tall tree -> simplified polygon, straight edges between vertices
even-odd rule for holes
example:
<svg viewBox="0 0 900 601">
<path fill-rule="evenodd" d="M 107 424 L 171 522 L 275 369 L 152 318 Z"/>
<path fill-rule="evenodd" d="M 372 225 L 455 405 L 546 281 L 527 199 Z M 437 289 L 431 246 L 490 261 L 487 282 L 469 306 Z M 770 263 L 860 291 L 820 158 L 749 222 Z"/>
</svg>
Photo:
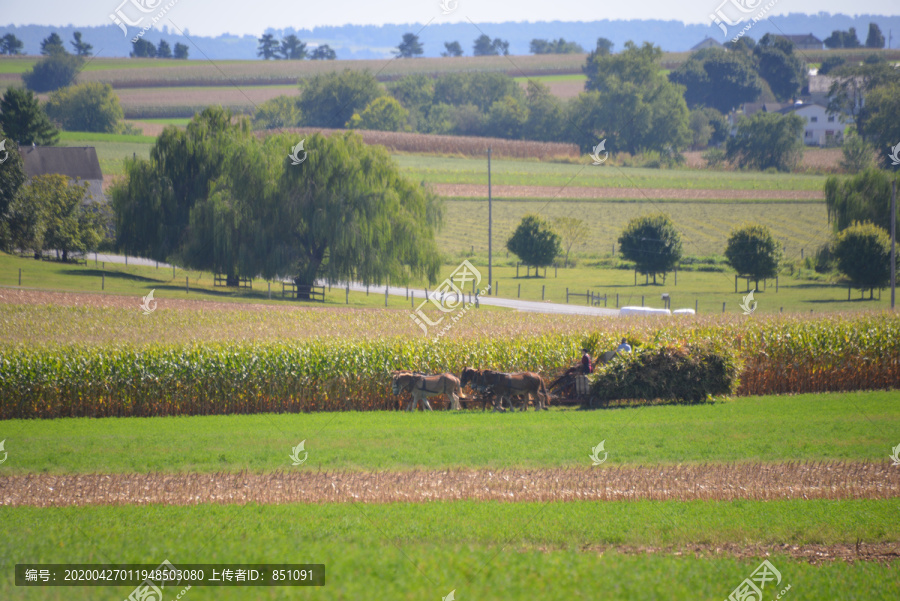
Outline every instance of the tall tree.
<svg viewBox="0 0 900 601">
<path fill-rule="evenodd" d="M 409 112 L 394 98 L 390 96 L 380 96 L 374 100 L 360 113 L 355 113 L 347 123 L 345 127 L 356 129 L 387 131 L 404 131 L 408 129 Z"/>
<path fill-rule="evenodd" d="M 870 223 L 855 223 L 837 235 L 834 252 L 838 268 L 850 281 L 852 286 L 861 290 L 869 289 L 871 300 L 875 288 L 884 288 L 890 280 L 890 237 L 884 230 Z"/>
<path fill-rule="evenodd" d="M 102 84 L 98 82 L 90 82 L 64 88 L 51 93 L 45 107 L 48 116 L 62 126 L 64 130 L 90 132 L 115 133 L 121 129 L 124 116 L 118 97 L 110 84 Z"/>
<path fill-rule="evenodd" d="M 564 114 L 558 99 L 547 86 L 537 80 L 529 80 L 526 86 L 526 97 L 527 119 L 524 130 L 528 139 L 543 141 L 558 141 L 564 129 Z"/>
<path fill-rule="evenodd" d="M 536 268 L 549 266 L 561 251 L 560 237 L 546 220 L 535 214 L 527 214 L 522 220 L 506 243 L 508 249 L 518 257 L 528 267 L 532 266 Z"/>
<path fill-rule="evenodd" d="M 279 42 L 275 39 L 273 34 L 265 34 L 257 40 L 259 43 L 257 55 L 263 57 L 264 61 L 272 58 L 277 59 L 279 50 Z"/>
<path fill-rule="evenodd" d="M 336 60 L 336 52 L 327 44 L 322 44 L 312 50 L 309 56 L 310 60 Z"/>
<path fill-rule="evenodd" d="M 316 75 L 312 78 L 301 80 L 301 95 L 298 103 L 306 125 L 323 127 L 340 128 L 351 118 L 354 113 L 362 111 L 368 104 L 383 93 L 381 86 L 375 77 L 368 71 L 355 71 L 346 68 L 342 71 Z"/>
<path fill-rule="evenodd" d="M 818 70 L 818 75 L 826 75 L 835 69 L 846 64 L 846 59 L 841 56 L 828 56 L 822 61 Z"/>
<path fill-rule="evenodd" d="M 855 120 L 861 120 L 865 121 L 864 108 L 868 101 L 867 96 L 870 92 L 880 87 L 900 84 L 900 72 L 889 64 L 885 62 L 877 64 L 848 65 L 835 69 L 831 75 L 833 79 L 829 92 L 829 99 L 828 110 L 832 113 L 843 113 L 849 115 Z M 865 128 L 864 123 L 860 129 L 861 133 Z"/>
<path fill-rule="evenodd" d="M 869 140 L 878 151 L 877 156 L 880 163 L 884 168 L 894 170 L 900 169 L 900 165 L 894 165 L 891 156 L 892 149 L 900 143 L 900 86 L 900 82 L 876 87 L 866 94 L 864 105 L 860 111 L 857 125 L 859 130 L 865 139 Z"/>
<path fill-rule="evenodd" d="M 585 221 L 576 217 L 568 216 L 554 218 L 554 227 L 561 237 L 562 247 L 565 251 L 564 267 L 568 267 L 568 259 L 572 248 L 586 241 L 589 235 L 590 229 Z"/>
<path fill-rule="evenodd" d="M 808 84 L 807 69 L 803 60 L 794 53 L 794 44 L 783 37 L 765 34 L 754 49 L 754 55 L 757 61 L 759 74 L 769 85 L 778 100 L 783 101 L 796 97 L 800 93 L 802 88 Z"/>
<path fill-rule="evenodd" d="M 82 41 L 82 34 L 79 30 L 73 33 L 73 41 L 69 43 L 73 46 L 76 56 L 90 56 L 92 48 L 93 46 Z"/>
<path fill-rule="evenodd" d="M 803 153 L 802 133 L 804 128 L 804 118 L 792 113 L 784 115 L 760 111 L 750 117 L 745 117 L 739 121 L 735 135 L 728 140 L 726 146 L 726 156 L 731 161 L 736 161 L 739 166 L 761 170 L 772 168 L 782 171 L 788 171 L 797 165 Z"/>
<path fill-rule="evenodd" d="M 676 266 L 682 255 L 682 245 L 680 236 L 669 216 L 662 213 L 657 213 L 634 218 L 629 222 L 618 239 L 621 253 L 624 259 L 634 262 L 637 271 L 643 275 L 652 275 L 654 284 L 656 284 L 656 274 L 665 274 Z"/>
<path fill-rule="evenodd" d="M 604 37 L 599 37 L 596 42 L 594 53 L 602 55 L 605 54 L 610 54 L 614 45 L 612 41 Z"/>
<path fill-rule="evenodd" d="M 62 39 L 56 32 L 52 32 L 48 37 L 42 40 L 40 46 L 42 55 L 49 56 L 59 54 L 67 54 Z"/>
<path fill-rule="evenodd" d="M 39 93 L 48 92 L 73 84 L 80 69 L 84 63 L 84 58 L 67 54 L 53 54 L 38 61 L 33 65 L 30 71 L 24 73 L 22 77 L 27 88 Z"/>
<path fill-rule="evenodd" d="M 485 33 L 474 40 L 473 49 L 473 56 L 485 56 L 508 55 L 509 42 L 498 38 L 492 40 Z"/>
<path fill-rule="evenodd" d="M 424 53 L 423 47 L 419 40 L 418 36 L 412 33 L 405 33 L 400 44 L 399 44 L 395 53 L 398 58 L 412 58 L 420 56 Z"/>
<path fill-rule="evenodd" d="M 160 41 L 156 49 L 156 56 L 159 58 L 168 59 L 172 58 L 172 53 L 170 45 L 164 40 L 160 40 Z"/>
<path fill-rule="evenodd" d="M 26 176 L 23 160 L 15 142 L 3 129 L 0 124 L 0 138 L 3 142 L 3 152 L 7 155 L 0 169 L 0 223 L 10 204 L 26 181 Z M 7 234 L 0 225 L 0 246 L 7 247 Z"/>
<path fill-rule="evenodd" d="M 130 54 L 131 57 L 144 58 L 152 58 L 156 57 L 156 47 L 150 42 L 142 37 L 132 42 L 133 48 Z"/>
<path fill-rule="evenodd" d="M 300 60 L 305 58 L 307 54 L 306 48 L 306 44 L 301 41 L 296 35 L 290 34 L 283 39 L 281 43 L 280 51 L 282 58 L 292 60 Z"/>
<path fill-rule="evenodd" d="M 434 104 L 442 103 L 457 106 L 473 104 L 482 112 L 487 112 L 495 102 L 507 96 L 522 100 L 524 96 L 521 87 L 513 78 L 503 73 L 491 72 L 456 72 L 443 75 L 434 80 Z"/>
<path fill-rule="evenodd" d="M 5 55 L 17 55 L 21 54 L 24 45 L 22 41 L 18 39 L 13 33 L 6 33 L 0 40 L 0 54 Z"/>
<path fill-rule="evenodd" d="M 885 47 L 885 39 L 879 27 L 876 23 L 870 23 L 867 37 L 865 45 L 868 48 L 880 49 Z"/>
<path fill-rule="evenodd" d="M 830 49 L 850 48 L 851 49 L 861 47 L 855 28 L 852 27 L 847 31 L 834 30 L 830 36 L 824 40 L 825 46 Z"/>
<path fill-rule="evenodd" d="M 44 146 L 55 145 L 58 140 L 59 132 L 53 125 L 39 103 L 38 99 L 32 91 L 28 90 L 8 87 L 0 102 L 0 127 L 10 139 L 24 146 L 34 144 Z"/>
<path fill-rule="evenodd" d="M 441 56 L 446 57 L 458 57 L 462 56 L 464 52 L 459 42 L 457 41 L 443 43 L 446 51 L 441 53 Z"/>
<path fill-rule="evenodd" d="M 844 178 L 831 175 L 827 180 L 824 188 L 829 222 L 833 224 L 835 232 L 839 232 L 855 222 L 870 222 L 886 231 L 890 231 L 891 180 L 895 180 L 900 188 L 900 175 L 893 175 L 877 169 L 871 168 L 853 176 Z M 897 213 L 900 215 L 900 206 Z"/>
<path fill-rule="evenodd" d="M 574 42 L 566 42 L 563 37 L 556 40 L 536 39 L 532 39 L 530 43 L 530 52 L 533 54 L 559 54 L 584 53 L 584 49 L 578 44 Z"/>
<path fill-rule="evenodd" d="M 684 63 L 669 74 L 670 81 L 685 86 L 685 99 L 689 108 L 700 106 L 712 107 L 725 114 L 747 102 L 754 102 L 762 94 L 762 85 L 750 59 L 739 53 L 711 48 L 696 52 Z"/>
<path fill-rule="evenodd" d="M 739 276 L 747 277 L 754 280 L 758 291 L 759 279 L 771 278 L 777 275 L 780 261 L 782 256 L 782 246 L 775 238 L 767 227 L 759 224 L 749 224 L 733 230 L 728 240 L 725 252 L 725 256 L 730 266 L 736 271 Z"/>
<path fill-rule="evenodd" d="M 176 43 L 174 49 L 174 59 L 184 60 L 188 59 L 189 49 L 187 45 L 180 43 Z"/>
</svg>

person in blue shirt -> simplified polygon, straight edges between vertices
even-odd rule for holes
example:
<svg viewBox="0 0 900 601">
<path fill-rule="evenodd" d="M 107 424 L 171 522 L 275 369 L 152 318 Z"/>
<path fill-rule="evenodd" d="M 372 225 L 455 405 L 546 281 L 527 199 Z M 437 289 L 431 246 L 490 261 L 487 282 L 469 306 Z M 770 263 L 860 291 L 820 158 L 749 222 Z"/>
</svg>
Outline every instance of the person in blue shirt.
<svg viewBox="0 0 900 601">
<path fill-rule="evenodd" d="M 632 351 L 632 347 L 628 344 L 625 338 L 623 338 L 620 345 L 617 347 L 616 352 L 630 352 Z"/>
</svg>

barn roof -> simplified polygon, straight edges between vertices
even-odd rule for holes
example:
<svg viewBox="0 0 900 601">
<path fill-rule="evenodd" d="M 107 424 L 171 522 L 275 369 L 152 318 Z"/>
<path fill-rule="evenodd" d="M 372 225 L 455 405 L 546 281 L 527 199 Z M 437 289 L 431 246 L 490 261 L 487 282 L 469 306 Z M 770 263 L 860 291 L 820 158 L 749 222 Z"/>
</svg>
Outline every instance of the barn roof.
<svg viewBox="0 0 900 601">
<path fill-rule="evenodd" d="M 78 178 L 82 180 L 102 180 L 103 177 L 95 149 L 91 147 L 46 147 L 24 146 L 19 148 L 23 157 L 26 174 L 28 178 L 49 174 L 61 174 L 71 178 Z"/>
</svg>

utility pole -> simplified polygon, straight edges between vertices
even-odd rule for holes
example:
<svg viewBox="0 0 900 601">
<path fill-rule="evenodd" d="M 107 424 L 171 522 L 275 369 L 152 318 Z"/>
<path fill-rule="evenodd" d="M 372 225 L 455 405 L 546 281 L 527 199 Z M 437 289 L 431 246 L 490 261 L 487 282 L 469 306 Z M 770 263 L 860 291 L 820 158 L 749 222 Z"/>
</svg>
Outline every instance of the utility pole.
<svg viewBox="0 0 900 601">
<path fill-rule="evenodd" d="M 896 263 L 896 179 L 892 183 L 891 212 L 891 270 L 890 274 L 891 294 L 891 309 L 895 309 Z"/>
<path fill-rule="evenodd" d="M 491 182 L 491 146 L 488 149 L 488 204 L 489 212 L 488 235 L 488 249 L 489 253 L 488 260 L 488 277 L 489 281 L 488 294 L 493 295 L 492 262 L 492 205 Z"/>
</svg>

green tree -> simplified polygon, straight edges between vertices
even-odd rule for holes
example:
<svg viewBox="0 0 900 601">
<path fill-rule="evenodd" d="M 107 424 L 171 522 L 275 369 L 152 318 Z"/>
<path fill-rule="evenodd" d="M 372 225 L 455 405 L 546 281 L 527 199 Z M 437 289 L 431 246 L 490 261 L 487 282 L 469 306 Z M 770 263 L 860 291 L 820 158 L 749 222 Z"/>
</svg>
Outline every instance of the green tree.
<svg viewBox="0 0 900 601">
<path fill-rule="evenodd" d="M 303 59 L 307 56 L 306 45 L 295 34 L 290 34 L 281 41 L 280 52 L 283 59 L 290 60 L 299 60 Z"/>
<path fill-rule="evenodd" d="M 762 92 L 762 86 L 751 60 L 740 53 L 729 52 L 722 49 L 710 48 L 693 53 L 687 61 L 669 74 L 669 81 L 685 86 L 685 97 L 688 107 L 693 108 L 700 106 L 712 107 L 721 113 L 727 113 L 745 103 L 757 100 Z"/>
<path fill-rule="evenodd" d="M 0 40 L 0 55 L 8 55 L 12 56 L 21 54 L 24 45 L 22 41 L 17 38 L 14 34 L 6 33 Z"/>
<path fill-rule="evenodd" d="M 519 139 L 523 137 L 524 130 L 528 117 L 528 110 L 523 102 L 513 96 L 506 96 L 492 104 L 486 116 L 485 126 L 487 135 L 497 137 L 511 139 Z"/>
<path fill-rule="evenodd" d="M 481 112 L 487 112 L 495 102 L 509 96 L 521 101 L 525 98 L 520 86 L 513 78 L 503 73 L 491 72 L 461 72 L 445 74 L 434 80 L 434 104 L 442 103 L 457 106 L 469 104 L 475 104 Z"/>
<path fill-rule="evenodd" d="M 874 288 L 885 288 L 890 280 L 890 237 L 884 230 L 870 223 L 855 223 L 838 234 L 834 251 L 838 270 L 850 280 L 852 286 L 864 292 L 867 288 L 870 292 L 870 299 L 874 299 Z"/>
<path fill-rule="evenodd" d="M 336 52 L 327 44 L 321 44 L 312 50 L 309 56 L 310 60 L 336 60 Z"/>
<path fill-rule="evenodd" d="M 595 49 L 593 52 L 597 54 L 608 54 L 612 53 L 612 48 L 614 47 L 614 43 L 610 40 L 604 37 L 599 37 L 597 40 Z"/>
<path fill-rule="evenodd" d="M 67 261 L 71 252 L 84 252 L 97 249 L 102 235 L 103 225 L 99 219 L 99 213 L 88 209 L 85 205 L 85 199 L 88 189 L 87 183 L 70 183 L 65 176 L 58 174 L 34 176 L 14 201 L 13 211 L 15 215 L 11 228 L 14 238 L 13 243 L 24 249 L 32 250 L 36 253 L 45 250 L 59 250 L 63 261 Z M 19 215 L 27 217 L 23 223 L 19 221 Z"/>
<path fill-rule="evenodd" d="M 900 166 L 894 165 L 890 155 L 894 146 L 900 143 L 900 87 L 900 83 L 876 87 L 866 94 L 864 107 L 860 111 L 858 122 L 858 129 L 866 139 L 871 141 L 874 147 L 878 150 L 877 157 L 881 165 L 886 169 L 899 170 Z"/>
<path fill-rule="evenodd" d="M 547 86 L 538 81 L 529 80 L 526 86 L 526 98 L 527 120 L 524 126 L 524 136 L 531 140 L 548 141 L 558 141 L 565 128 L 564 115 L 557 98 L 552 93 Z"/>
<path fill-rule="evenodd" d="M 174 49 L 174 59 L 183 60 L 188 60 L 189 49 L 187 45 L 180 43 L 176 43 Z"/>
<path fill-rule="evenodd" d="M 843 157 L 840 164 L 843 169 L 849 173 L 854 174 L 865 170 L 872 166 L 873 162 L 873 149 L 864 139 L 855 133 L 851 132 L 844 141 L 841 148 Z"/>
<path fill-rule="evenodd" d="M 818 71 L 818 75 L 826 75 L 835 69 L 846 64 L 846 59 L 841 56 L 827 56 L 822 62 Z"/>
<path fill-rule="evenodd" d="M 375 99 L 383 94 L 383 90 L 374 76 L 368 71 L 354 71 L 346 68 L 344 71 L 316 75 L 309 79 L 301 80 L 301 91 L 299 106 L 306 125 L 335 128 L 341 128 L 357 112 L 361 111 Z"/>
<path fill-rule="evenodd" d="M 566 42 L 563 37 L 556 40 L 532 39 L 530 43 L 530 52 L 533 54 L 559 54 L 584 53 L 584 49 L 578 44 L 574 42 Z"/>
<path fill-rule="evenodd" d="M 857 48 L 861 47 L 857 35 L 855 28 L 851 28 L 847 31 L 834 30 L 830 36 L 824 40 L 825 46 L 830 49 L 849 48 Z"/>
<path fill-rule="evenodd" d="M 661 67 L 659 63 L 662 56 L 662 49 L 646 41 L 640 48 L 630 41 L 625 43 L 625 49 L 619 54 L 604 54 L 593 52 L 588 55 L 583 71 L 587 77 L 585 91 L 614 91 L 620 83 L 629 82 L 639 87 L 650 86 L 665 81 L 666 77 L 660 74 Z"/>
<path fill-rule="evenodd" d="M 26 176 L 23 159 L 14 140 L 10 138 L 0 125 L 0 143 L 2 147 L 1 152 L 7 154 L 6 158 L 0 167 L 0 221 L 4 220 L 4 215 L 26 180 Z M 1 246 L 5 247 L 6 235 L 0 228 L 0 242 L 5 242 Z"/>
<path fill-rule="evenodd" d="M 736 162 L 740 167 L 762 170 L 774 168 L 780 171 L 789 171 L 797 165 L 803 153 L 803 143 L 801 137 L 804 126 L 804 119 L 793 113 L 784 115 L 760 111 L 750 117 L 745 117 L 739 121 L 736 134 L 726 142 L 726 155 L 728 160 Z"/>
<path fill-rule="evenodd" d="M 83 58 L 67 54 L 53 54 L 38 61 L 32 66 L 31 70 L 24 73 L 22 77 L 27 88 L 37 93 L 49 92 L 70 85 L 75 82 L 75 78 L 84 62 Z"/>
<path fill-rule="evenodd" d="M 496 37 L 493 41 L 485 33 L 474 40 L 473 49 L 473 56 L 485 56 L 508 55 L 508 50 L 509 42 Z"/>
<path fill-rule="evenodd" d="M 561 240 L 562 247 L 565 251 L 564 267 L 568 267 L 568 259 L 572 248 L 586 241 L 590 233 L 590 229 L 584 220 L 570 216 L 556 217 L 553 222 L 555 230 L 559 233 Z"/>
<path fill-rule="evenodd" d="M 867 38 L 865 44 L 866 48 L 882 49 L 885 45 L 885 39 L 879 27 L 876 23 L 870 23 Z"/>
<path fill-rule="evenodd" d="M 829 90 L 829 101 L 828 108 L 829 112 L 837 114 L 842 113 L 850 116 L 855 120 L 865 121 L 866 117 L 863 110 L 870 100 L 866 97 L 878 87 L 900 84 L 900 71 L 885 62 L 877 64 L 849 65 L 835 69 L 831 76 L 833 80 Z M 857 128 L 863 136 L 868 138 L 864 123 Z"/>
<path fill-rule="evenodd" d="M 408 129 L 409 112 L 394 98 L 390 96 L 381 96 L 372 101 L 361 113 L 355 113 L 347 123 L 345 127 L 355 129 L 390 131 L 403 131 Z"/>
<path fill-rule="evenodd" d="M 546 220 L 535 214 L 527 214 L 522 220 L 512 235 L 507 241 L 506 245 L 510 252 L 514 253 L 526 266 L 543 267 L 549 266 L 561 251 L 561 244 L 560 237 Z"/>
<path fill-rule="evenodd" d="M 897 181 L 900 188 L 900 175 L 892 174 L 874 168 L 870 168 L 858 174 L 845 178 L 830 176 L 827 180 L 824 188 L 829 222 L 833 224 L 835 232 L 843 230 L 855 222 L 870 222 L 886 231 L 890 231 L 891 180 Z"/>
<path fill-rule="evenodd" d="M 125 177 L 113 185 L 110 191 L 115 218 L 116 246 L 127 254 L 164 261 L 179 260 L 187 234 L 190 212 L 196 203 L 208 197 L 212 185 L 222 174 L 229 161 L 234 146 L 253 136 L 249 122 L 246 118 L 235 119 L 231 112 L 218 107 L 209 107 L 194 117 L 184 130 L 169 126 L 158 136 L 148 159 L 136 158 L 125 160 Z"/>
<path fill-rule="evenodd" d="M 629 222 L 618 239 L 621 253 L 624 259 L 634 262 L 637 271 L 644 275 L 652 275 L 654 284 L 656 284 L 656 275 L 660 273 L 664 275 L 676 266 L 682 255 L 682 245 L 680 236 L 668 215 L 661 213 L 657 213 L 634 218 Z"/>
<path fill-rule="evenodd" d="M 76 55 L 83 57 L 91 55 L 92 45 L 86 43 L 82 41 L 82 32 L 76 31 L 73 35 L 73 41 L 69 43 L 72 45 Z"/>
<path fill-rule="evenodd" d="M 779 101 L 785 101 L 798 95 L 803 87 L 808 84 L 807 69 L 804 61 L 794 53 L 794 44 L 782 37 L 767 34 L 759 41 L 754 50 L 754 55 L 757 61 L 759 75 L 766 81 Z"/>
<path fill-rule="evenodd" d="M 702 149 L 712 145 L 717 145 L 727 140 L 729 131 L 729 126 L 725 117 L 714 108 L 705 107 L 690 111 L 689 124 L 692 136 L 692 149 Z"/>
<path fill-rule="evenodd" d="M 140 38 L 132 42 L 133 49 L 130 55 L 131 57 L 144 58 L 152 58 L 156 57 L 156 48 L 150 41 Z"/>
<path fill-rule="evenodd" d="M 727 243 L 725 254 L 728 263 L 740 276 L 754 279 L 757 291 L 760 279 L 772 278 L 777 275 L 782 255 L 782 246 L 775 238 L 767 227 L 759 224 L 749 224 L 733 230 Z"/>
<path fill-rule="evenodd" d="M 425 277 L 431 282 L 436 282 L 441 261 L 433 233 L 441 220 L 441 201 L 422 186 L 406 180 L 383 146 L 366 146 L 358 135 L 347 133 L 326 137 L 317 134 L 307 137 L 308 159 L 299 166 L 291 165 L 285 156 L 271 204 L 272 212 L 263 224 L 273 229 L 266 237 L 274 241 L 270 256 L 279 258 L 273 265 L 274 273 L 296 273 L 296 283 L 307 285 L 321 279 L 331 282 L 353 280 L 368 284 L 381 284 L 389 278 L 392 283 L 407 282 L 410 278 Z M 291 142 L 286 136 L 280 136 L 271 142 L 277 143 L 280 154 Z"/>
<path fill-rule="evenodd" d="M 67 54 L 63 41 L 57 33 L 53 32 L 46 38 L 42 40 L 40 45 L 41 49 L 41 55 L 50 56 L 58 54 Z"/>
<path fill-rule="evenodd" d="M 434 100 L 434 79 L 424 74 L 411 74 L 387 85 L 389 93 L 401 103 L 404 107 L 412 112 L 422 115 L 426 114 Z"/>
<path fill-rule="evenodd" d="M 445 51 L 441 53 L 441 56 L 446 57 L 458 57 L 463 56 L 464 52 L 459 42 L 457 41 L 451 42 L 444 42 Z"/>
<path fill-rule="evenodd" d="M 118 97 L 114 92 L 111 85 L 94 82 L 90 82 L 60 89 L 52 93 L 48 99 L 46 106 L 47 115 L 68 131 L 83 131 L 107 133 L 114 133 L 121 130 L 124 116 Z"/>
<path fill-rule="evenodd" d="M 156 49 L 156 57 L 164 59 L 172 59 L 172 53 L 170 45 L 164 40 L 160 40 L 160 41 Z"/>
<path fill-rule="evenodd" d="M 263 57 L 264 61 L 272 58 L 277 59 L 280 46 L 279 43 L 272 34 L 265 34 L 257 40 L 259 43 L 257 55 Z"/>
<path fill-rule="evenodd" d="M 302 125 L 303 121 L 296 97 L 281 95 L 265 102 L 258 107 L 253 119 L 253 125 L 255 129 L 276 129 L 298 127 Z"/>
<path fill-rule="evenodd" d="M 50 121 L 33 92 L 29 90 L 8 87 L 0 102 L 0 130 L 4 131 L 6 136 L 23 146 L 33 144 L 43 146 L 55 145 L 58 141 L 59 133 Z"/>
<path fill-rule="evenodd" d="M 412 58 L 420 56 L 424 53 L 423 47 L 419 40 L 418 36 L 412 33 L 405 33 L 400 44 L 399 44 L 395 53 L 398 58 Z"/>
</svg>

